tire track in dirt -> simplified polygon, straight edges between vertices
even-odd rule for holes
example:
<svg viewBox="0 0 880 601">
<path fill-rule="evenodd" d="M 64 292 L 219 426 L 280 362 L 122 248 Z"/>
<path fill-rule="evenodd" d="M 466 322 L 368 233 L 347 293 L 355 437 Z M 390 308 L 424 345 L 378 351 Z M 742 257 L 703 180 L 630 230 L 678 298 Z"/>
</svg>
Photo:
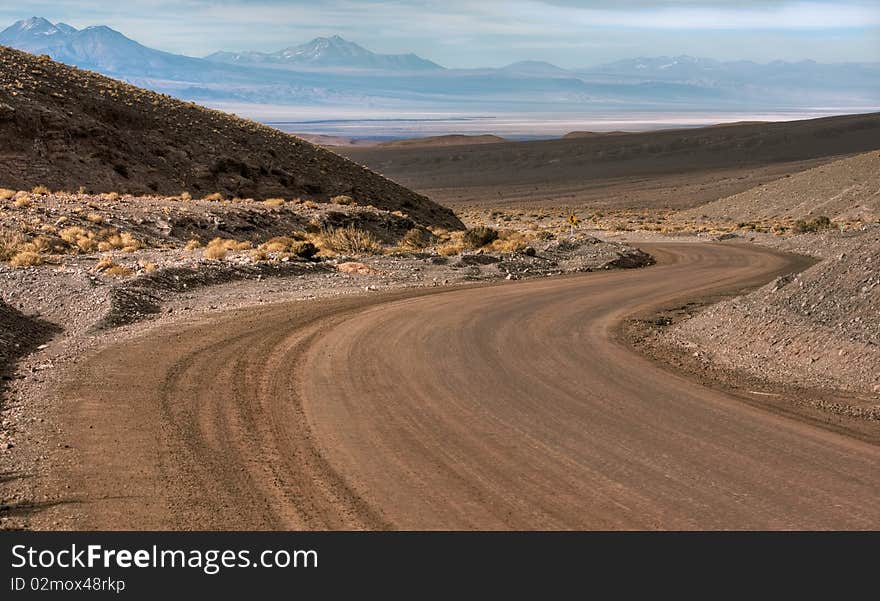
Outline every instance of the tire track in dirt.
<svg viewBox="0 0 880 601">
<path fill-rule="evenodd" d="M 879 447 L 752 406 L 661 369 L 617 340 L 617 328 L 623 319 L 679 300 L 765 282 L 798 266 L 795 258 L 740 245 L 671 244 L 652 247 L 661 264 L 648 269 L 610 272 L 439 292 L 420 291 L 240 310 L 157 331 L 111 346 L 81 364 L 65 391 L 75 399 L 67 428 L 81 440 L 78 460 L 57 476 L 59 484 L 74 483 L 72 497 L 80 501 L 83 528 L 271 529 L 495 528 L 873 528 L 880 525 Z"/>
</svg>

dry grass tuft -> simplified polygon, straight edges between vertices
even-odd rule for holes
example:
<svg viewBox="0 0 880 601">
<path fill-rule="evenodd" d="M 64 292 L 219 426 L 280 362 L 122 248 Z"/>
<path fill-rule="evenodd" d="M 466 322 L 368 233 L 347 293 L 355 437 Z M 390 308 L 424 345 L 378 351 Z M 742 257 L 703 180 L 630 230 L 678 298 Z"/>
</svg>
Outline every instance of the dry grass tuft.
<svg viewBox="0 0 880 601">
<path fill-rule="evenodd" d="M 261 252 L 268 253 L 279 254 L 283 256 L 294 256 L 304 258 L 310 258 L 315 255 L 318 251 L 317 247 L 312 243 L 308 241 L 298 240 L 288 237 L 275 237 L 265 242 L 258 247 Z"/>
<path fill-rule="evenodd" d="M 127 232 L 121 232 L 123 233 L 110 235 L 104 242 L 112 249 L 119 249 L 125 252 L 133 252 L 142 248 L 143 246 L 142 242 L 133 237 L 134 236 Z"/>
<path fill-rule="evenodd" d="M 14 200 L 13 205 L 17 208 L 27 208 L 32 206 L 33 202 L 29 196 L 25 195 L 16 195 L 16 199 Z"/>
<path fill-rule="evenodd" d="M 59 231 L 59 237 L 71 246 L 77 248 L 82 252 L 91 252 L 98 249 L 99 241 L 94 233 L 77 226 L 72 226 Z"/>
<path fill-rule="evenodd" d="M 19 252 L 21 251 L 23 245 L 26 241 L 25 237 L 20 232 L 7 232 L 0 232 L 0 261 L 8 261 Z"/>
<path fill-rule="evenodd" d="M 16 195 L 16 191 L 10 189 L 0 188 L 0 200 L 10 200 Z"/>
<path fill-rule="evenodd" d="M 225 199 L 224 195 L 218 192 L 214 192 L 216 193 L 209 194 L 203 197 L 203 201 L 208 201 L 215 202 L 224 201 Z"/>
<path fill-rule="evenodd" d="M 331 203 L 339 205 L 356 205 L 355 199 L 348 195 L 339 195 L 331 198 Z"/>
<path fill-rule="evenodd" d="M 197 249 L 201 247 L 201 242 L 196 239 L 192 239 L 187 242 L 185 246 L 184 245 L 185 250 L 191 251 Z"/>
<path fill-rule="evenodd" d="M 415 227 L 408 231 L 401 240 L 401 247 L 407 249 L 418 250 L 426 248 L 436 243 L 437 239 L 430 231 L 422 227 Z"/>
<path fill-rule="evenodd" d="M 527 234 L 514 230 L 507 230 L 500 233 L 498 239 L 492 242 L 489 248 L 492 252 L 507 253 L 519 252 L 525 249 L 533 238 Z"/>
<path fill-rule="evenodd" d="M 485 226 L 478 226 L 468 229 L 464 234 L 462 240 L 466 247 L 473 249 L 477 249 L 492 243 L 498 239 L 498 233 L 495 229 Z"/>
<path fill-rule="evenodd" d="M 139 266 L 143 269 L 145 273 L 152 273 L 157 270 L 157 266 L 154 262 L 150 262 L 140 261 Z"/>
<path fill-rule="evenodd" d="M 467 248 L 463 241 L 464 232 L 457 231 L 448 233 L 442 237 L 446 242 L 437 248 L 438 253 L 443 256 L 449 256 L 461 254 Z"/>
<path fill-rule="evenodd" d="M 286 237 L 275 237 L 259 245 L 259 249 L 268 252 L 289 252 L 290 248 L 298 242 L 292 238 Z"/>
<path fill-rule="evenodd" d="M 263 201 L 264 205 L 276 207 L 284 206 L 286 201 L 282 198 L 271 198 Z"/>
<path fill-rule="evenodd" d="M 133 271 L 131 268 L 114 262 L 112 258 L 108 257 L 103 257 L 97 264 L 94 269 L 95 272 L 114 277 L 126 277 L 132 275 Z"/>
<path fill-rule="evenodd" d="M 341 253 L 356 256 L 381 254 L 384 250 L 379 240 L 370 232 L 351 226 L 341 228 L 332 228 L 323 230 L 318 237 L 319 247 L 336 253 Z"/>
<path fill-rule="evenodd" d="M 209 244 L 204 250 L 203 253 L 204 258 L 214 260 L 224 260 L 228 253 L 228 250 L 224 247 L 220 245 L 215 245 L 213 246 Z"/>
<path fill-rule="evenodd" d="M 104 217 L 97 213 L 90 213 L 85 217 L 88 221 L 94 224 L 99 225 L 104 223 Z"/>
<path fill-rule="evenodd" d="M 209 259 L 220 260 L 224 259 L 229 251 L 240 251 L 252 249 L 252 243 L 245 241 L 240 242 L 233 239 L 225 239 L 217 237 L 211 240 L 205 248 L 203 252 L 203 256 Z"/>
<path fill-rule="evenodd" d="M 33 251 L 21 251 L 14 255 L 9 262 L 11 266 L 16 267 L 37 266 L 43 264 L 45 261 L 45 256 Z"/>
<path fill-rule="evenodd" d="M 30 192 L 35 195 L 47 195 L 51 194 L 51 190 L 45 186 L 40 185 L 35 187 Z"/>
</svg>

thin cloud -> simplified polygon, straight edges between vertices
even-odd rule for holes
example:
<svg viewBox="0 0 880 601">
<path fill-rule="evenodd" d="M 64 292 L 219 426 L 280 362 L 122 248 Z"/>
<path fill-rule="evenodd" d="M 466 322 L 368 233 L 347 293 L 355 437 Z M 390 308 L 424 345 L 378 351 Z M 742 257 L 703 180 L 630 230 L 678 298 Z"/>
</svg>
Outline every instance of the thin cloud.
<svg viewBox="0 0 880 601">
<path fill-rule="evenodd" d="M 849 60 L 880 61 L 880 4 L 863 0 L 827 1 L 741 1 L 736 3 L 708 0 L 650 1 L 501 0 L 429 2 L 424 0 L 328 0 L 320 2 L 297 0 L 141 0 L 129 3 L 107 0 L 26 0 L 0 6 L 0 19 L 11 21 L 37 14 L 76 25 L 107 24 L 148 45 L 175 52 L 199 56 L 218 50 L 274 50 L 303 42 L 318 35 L 340 34 L 379 52 L 414 52 L 449 66 L 483 66 L 536 57 L 570 67 L 625 57 L 634 53 L 645 55 L 689 53 L 720 58 Z M 537 51 L 534 57 L 527 54 L 531 48 Z"/>
</svg>

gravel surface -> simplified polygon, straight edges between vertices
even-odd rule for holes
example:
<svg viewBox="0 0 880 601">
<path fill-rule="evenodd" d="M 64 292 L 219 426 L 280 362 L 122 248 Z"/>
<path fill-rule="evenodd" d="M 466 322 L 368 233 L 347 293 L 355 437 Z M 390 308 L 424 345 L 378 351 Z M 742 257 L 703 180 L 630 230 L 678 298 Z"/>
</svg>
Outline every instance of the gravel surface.
<svg viewBox="0 0 880 601">
<path fill-rule="evenodd" d="M 142 255 L 163 266 L 149 273 L 142 269 L 128 278 L 117 278 L 95 271 L 98 255 L 64 256 L 60 264 L 18 268 L 0 265 L 0 360 L 2 400 L 0 438 L 0 464 L 2 499 L 0 525 L 4 528 L 26 528 L 31 514 L 50 501 L 40 489 L 40 475 L 61 468 L 70 460 L 73 441 L 64 438 L 63 400 L 57 397 L 58 384 L 64 381 L 66 370 L 103 345 L 172 323 L 185 323 L 220 309 L 242 308 L 259 312 L 260 305 L 299 300 L 308 301 L 406 288 L 454 286 L 505 279 L 538 278 L 567 273 L 641 266 L 652 262 L 651 257 L 631 247 L 580 234 L 577 238 L 538 242 L 518 253 L 468 252 L 447 257 L 431 251 L 362 257 L 337 256 L 310 260 L 295 259 L 255 262 L 247 251 L 232 251 L 220 262 L 178 249 L 145 249 L 124 255 L 135 266 Z"/>
</svg>

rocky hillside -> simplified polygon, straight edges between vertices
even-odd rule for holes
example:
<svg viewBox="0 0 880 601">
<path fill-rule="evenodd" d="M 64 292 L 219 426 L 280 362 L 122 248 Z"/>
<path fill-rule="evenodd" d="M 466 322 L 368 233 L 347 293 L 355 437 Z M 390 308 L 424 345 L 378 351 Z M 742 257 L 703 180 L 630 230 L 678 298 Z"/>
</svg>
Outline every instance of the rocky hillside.
<svg viewBox="0 0 880 601">
<path fill-rule="evenodd" d="M 119 81 L 0 46 L 0 187 L 24 190 L 43 185 L 53 189 L 169 195 L 185 191 L 196 197 L 217 194 L 227 197 L 264 199 L 272 197 L 301 198 L 323 202 L 341 194 L 351 196 L 359 205 L 370 205 L 389 211 L 402 211 L 417 223 L 457 229 L 463 226 L 453 212 L 434 202 L 329 151 L 317 147 L 305 141 L 258 124 L 128 85 Z"/>
<path fill-rule="evenodd" d="M 682 212 L 698 219 L 744 221 L 797 220 L 813 223 L 822 216 L 846 225 L 845 229 L 824 226 L 793 237 L 786 234 L 756 236 L 759 241 L 782 250 L 822 259 L 804 272 L 785 276 L 745 296 L 722 302 L 668 328 L 661 336 L 664 343 L 685 351 L 703 363 L 747 374 L 758 379 L 816 389 L 847 391 L 846 413 L 880 420 L 880 299 L 880 223 L 880 152 L 873 151 L 797 173 L 726 199 Z"/>
<path fill-rule="evenodd" d="M 801 224 L 816 225 L 822 216 L 833 220 L 820 227 L 806 228 L 806 233 L 757 236 L 757 240 L 785 251 L 816 257 L 821 261 L 801 273 L 785 276 L 747 295 L 719 303 L 667 329 L 663 336 L 666 342 L 709 364 L 777 383 L 793 384 L 807 388 L 846 391 L 853 404 L 845 412 L 880 419 L 880 272 L 880 152 L 872 151 L 794 174 L 722 200 L 679 213 L 690 218 L 734 222 L 788 222 L 799 220 Z"/>
<path fill-rule="evenodd" d="M 723 199 L 700 206 L 679 214 L 683 217 L 710 219 L 714 221 L 753 221 L 811 219 L 824 216 L 836 221 L 880 221 L 880 152 L 874 151 L 804 171 Z"/>
<path fill-rule="evenodd" d="M 868 226 L 860 231 L 843 233 L 833 231 L 802 236 L 783 245 L 787 250 L 800 251 L 822 249 L 825 259 L 802 273 L 783 277 L 745 296 L 720 303 L 673 327 L 667 334 L 669 340 L 705 357 L 717 365 L 747 372 L 759 378 L 809 387 L 846 390 L 880 398 L 880 227 Z"/>
</svg>

